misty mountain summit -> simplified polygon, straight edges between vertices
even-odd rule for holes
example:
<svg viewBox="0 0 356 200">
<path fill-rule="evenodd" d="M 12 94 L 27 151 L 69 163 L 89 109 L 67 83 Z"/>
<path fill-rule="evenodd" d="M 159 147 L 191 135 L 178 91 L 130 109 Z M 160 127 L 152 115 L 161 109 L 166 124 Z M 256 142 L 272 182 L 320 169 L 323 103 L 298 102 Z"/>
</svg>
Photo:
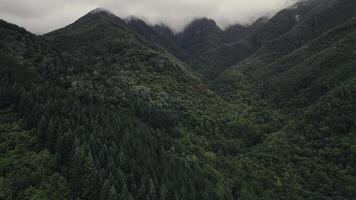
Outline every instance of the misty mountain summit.
<svg viewBox="0 0 356 200">
<path fill-rule="evenodd" d="M 17 200 L 29 199 L 60 200 L 220 200 L 331 199 L 344 200 L 355 199 L 356 192 L 356 0 L 311 0 L 299 2 L 279 11 L 271 17 L 262 17 L 248 25 L 234 24 L 222 30 L 213 19 L 199 18 L 189 23 L 178 33 L 166 24 L 151 24 L 137 17 L 121 18 L 106 9 L 98 8 L 79 18 L 71 24 L 43 35 L 35 35 L 14 24 L 0 19 L 0 199 Z"/>
<path fill-rule="evenodd" d="M 89 14 L 91 14 L 104 13 L 114 15 L 110 10 L 105 8 L 99 8 L 101 7 L 94 9 L 89 12 Z"/>
</svg>

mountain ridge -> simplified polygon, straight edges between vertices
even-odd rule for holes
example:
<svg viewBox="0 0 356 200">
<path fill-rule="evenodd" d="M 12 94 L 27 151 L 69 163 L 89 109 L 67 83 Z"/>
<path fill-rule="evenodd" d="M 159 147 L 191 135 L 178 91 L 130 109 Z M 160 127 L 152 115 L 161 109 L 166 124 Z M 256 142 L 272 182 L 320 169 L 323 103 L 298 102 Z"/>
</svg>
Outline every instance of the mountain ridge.
<svg viewBox="0 0 356 200">
<path fill-rule="evenodd" d="M 151 25 L 139 19 L 129 20 L 120 18 L 100 9 L 85 15 L 66 27 L 41 36 L 35 35 L 18 26 L 0 20 L 0 199 L 109 200 L 205 199 L 209 200 L 294 199 L 353 199 L 356 194 L 356 146 L 356 86 L 356 3 L 352 0 L 315 0 L 303 2 L 282 10 L 270 18 L 261 18 L 247 28 L 236 25 L 225 31 L 220 29 L 213 20 L 199 19 L 180 38 L 180 44 L 173 31 L 165 25 Z"/>
</svg>

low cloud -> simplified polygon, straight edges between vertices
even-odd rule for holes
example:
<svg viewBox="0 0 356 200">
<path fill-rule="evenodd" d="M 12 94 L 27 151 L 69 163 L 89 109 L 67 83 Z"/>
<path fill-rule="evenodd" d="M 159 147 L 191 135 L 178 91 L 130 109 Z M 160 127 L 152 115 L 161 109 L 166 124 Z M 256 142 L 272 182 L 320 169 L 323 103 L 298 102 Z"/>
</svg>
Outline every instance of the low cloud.
<svg viewBox="0 0 356 200">
<path fill-rule="evenodd" d="M 181 30 L 190 21 L 195 18 L 206 17 L 214 19 L 223 28 L 230 24 L 241 23 L 241 24 L 250 23 L 258 17 L 268 14 L 272 14 L 281 9 L 292 4 L 295 0 L 198 0 L 49 0 L 0 0 L 0 18 L 12 23 L 14 23 L 24 27 L 30 31 L 39 34 L 45 33 L 67 25 L 71 23 L 81 16 L 93 9 L 100 7 L 107 8 L 117 15 L 123 18 L 130 16 L 136 16 L 142 18 L 152 24 L 159 23 L 163 23 L 167 24 L 177 31 Z"/>
</svg>

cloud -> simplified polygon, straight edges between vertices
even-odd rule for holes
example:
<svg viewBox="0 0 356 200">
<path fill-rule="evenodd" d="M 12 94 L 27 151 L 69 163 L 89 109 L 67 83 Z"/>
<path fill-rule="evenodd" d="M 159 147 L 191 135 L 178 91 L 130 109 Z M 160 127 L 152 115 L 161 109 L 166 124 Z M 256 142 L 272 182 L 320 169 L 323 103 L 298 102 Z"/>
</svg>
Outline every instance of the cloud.
<svg viewBox="0 0 356 200">
<path fill-rule="evenodd" d="M 169 25 L 177 31 L 182 29 L 188 22 L 195 18 L 202 17 L 206 17 L 214 19 L 222 27 L 232 24 L 239 23 L 248 23 L 254 20 L 258 17 L 269 13 L 273 13 L 282 8 L 292 4 L 296 0 L 0 0 L 0 18 L 24 27 L 33 32 L 41 34 L 62 27 L 71 23 L 94 8 L 101 7 L 107 8 L 120 17 L 136 16 L 144 19 L 148 22 L 153 24 L 158 23 L 164 23 Z"/>
</svg>

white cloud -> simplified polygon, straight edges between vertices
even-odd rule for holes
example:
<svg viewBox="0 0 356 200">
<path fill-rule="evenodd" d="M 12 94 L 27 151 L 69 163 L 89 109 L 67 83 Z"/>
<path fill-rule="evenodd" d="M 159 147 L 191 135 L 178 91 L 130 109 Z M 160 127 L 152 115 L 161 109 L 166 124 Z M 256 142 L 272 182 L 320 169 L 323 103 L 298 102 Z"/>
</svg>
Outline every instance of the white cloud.
<svg viewBox="0 0 356 200">
<path fill-rule="evenodd" d="M 176 30 L 182 29 L 184 25 L 193 19 L 199 17 L 206 17 L 215 19 L 220 26 L 237 23 L 248 23 L 260 16 L 274 12 L 293 3 L 296 0 L 0 0 L 0 18 L 24 27 L 33 32 L 38 33 L 44 33 L 64 26 L 71 23 L 84 14 L 97 7 L 103 7 L 108 9 L 120 17 L 135 16 L 143 18 L 150 23 L 166 23 Z"/>
</svg>

